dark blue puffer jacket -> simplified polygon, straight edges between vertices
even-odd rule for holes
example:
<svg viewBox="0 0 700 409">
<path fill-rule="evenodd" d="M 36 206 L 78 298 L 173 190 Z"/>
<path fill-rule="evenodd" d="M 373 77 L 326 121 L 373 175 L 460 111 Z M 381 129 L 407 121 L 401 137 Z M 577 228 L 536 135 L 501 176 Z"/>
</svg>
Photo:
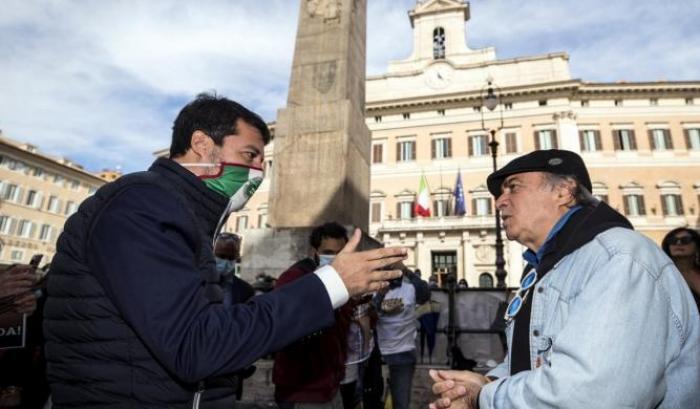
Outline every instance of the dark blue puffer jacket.
<svg viewBox="0 0 700 409">
<path fill-rule="evenodd" d="M 44 311 L 44 326 L 49 379 L 54 407 L 129 408 L 157 407 L 180 408 L 192 407 L 198 390 L 204 386 L 200 408 L 232 407 L 233 387 L 226 379 L 259 358 L 309 333 L 333 324 L 333 309 L 322 282 L 313 274 L 280 290 L 255 298 L 246 304 L 224 306 L 221 302 L 211 245 L 215 227 L 227 201 L 206 187 L 199 179 L 176 163 L 167 159 L 158 159 L 148 171 L 125 176 L 103 187 L 80 206 L 79 211 L 68 220 L 59 239 L 48 280 L 48 297 Z"/>
</svg>

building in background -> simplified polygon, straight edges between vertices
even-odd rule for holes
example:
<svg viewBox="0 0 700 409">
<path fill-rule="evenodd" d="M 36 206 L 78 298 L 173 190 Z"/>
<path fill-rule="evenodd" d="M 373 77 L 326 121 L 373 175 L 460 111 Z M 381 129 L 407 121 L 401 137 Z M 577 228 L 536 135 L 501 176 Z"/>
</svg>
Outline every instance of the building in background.
<svg viewBox="0 0 700 409">
<path fill-rule="evenodd" d="M 79 204 L 106 182 L 101 178 L 86 171 L 79 165 L 64 158 L 55 158 L 39 153 L 35 146 L 25 143 L 19 143 L 0 135 L 0 241 L 0 265 L 7 265 L 15 263 L 27 263 L 34 254 L 44 254 L 43 264 L 49 263 L 55 253 L 56 239 L 61 232 L 66 219 L 77 210 Z"/>
<path fill-rule="evenodd" d="M 493 201 L 485 186 L 486 177 L 492 170 L 488 130 L 496 128 L 499 145 L 498 166 L 535 149 L 563 148 L 580 153 L 590 170 L 596 195 L 627 216 L 638 230 L 658 242 L 670 228 L 685 225 L 699 227 L 700 171 L 700 81 L 680 82 L 665 81 L 640 83 L 595 83 L 571 78 L 567 53 L 562 53 L 498 60 L 494 48 L 470 49 L 465 40 L 465 22 L 470 19 L 469 4 L 458 0 L 420 0 L 408 14 L 413 30 L 414 52 L 406 60 L 390 62 L 386 74 L 366 78 L 366 122 L 372 133 L 371 168 L 370 234 L 387 246 L 400 245 L 411 249 L 406 265 L 432 273 L 454 272 L 473 286 L 494 286 L 495 232 Z M 244 210 L 233 215 L 228 228 L 244 235 L 246 230 L 265 227 L 269 189 L 267 180 Z M 505 252 L 508 285 L 518 285 L 523 264 L 520 244 L 506 241 Z M 432 205 L 430 217 L 416 216 L 413 210 L 422 174 L 427 179 Z M 482 98 L 488 79 L 495 85 L 501 101 L 493 111 L 482 110 Z M 457 178 L 460 173 L 464 198 L 464 215 L 456 202 Z M 270 145 L 266 149 L 267 176 L 274 162 Z"/>
</svg>

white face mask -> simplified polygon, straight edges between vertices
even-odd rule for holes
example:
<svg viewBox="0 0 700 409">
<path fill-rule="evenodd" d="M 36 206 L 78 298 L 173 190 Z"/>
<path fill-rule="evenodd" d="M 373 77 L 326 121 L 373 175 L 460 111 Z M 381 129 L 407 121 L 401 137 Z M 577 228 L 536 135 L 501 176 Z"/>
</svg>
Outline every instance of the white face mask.
<svg viewBox="0 0 700 409">
<path fill-rule="evenodd" d="M 318 256 L 319 260 L 319 267 L 323 267 L 323 266 L 332 264 L 332 263 L 336 256 L 334 255 L 329 255 L 321 254 Z"/>
</svg>

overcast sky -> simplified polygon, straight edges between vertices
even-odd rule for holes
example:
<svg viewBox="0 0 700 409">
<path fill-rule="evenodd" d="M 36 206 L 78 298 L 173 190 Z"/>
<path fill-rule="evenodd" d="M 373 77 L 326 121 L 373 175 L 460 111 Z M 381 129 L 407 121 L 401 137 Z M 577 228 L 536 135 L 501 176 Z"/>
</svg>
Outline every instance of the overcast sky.
<svg viewBox="0 0 700 409">
<path fill-rule="evenodd" d="M 71 158 L 91 170 L 120 167 L 127 172 L 146 168 L 153 159 L 152 151 L 169 146 L 171 122 L 181 107 L 201 91 L 214 90 L 259 112 L 268 121 L 274 120 L 276 111 L 285 105 L 299 5 L 299 0 L 156 0 L 74 0 L 0 0 L 0 56 L 0 128 L 7 137 L 36 144 L 42 152 Z M 471 19 L 467 24 L 467 38 L 470 48 L 495 47 L 499 59 L 564 51 L 569 53 L 572 76 L 587 81 L 611 81 L 700 80 L 700 6 L 697 0 L 652 1 L 648 0 L 471 0 Z M 413 48 L 408 12 L 415 4 L 415 0 L 368 0 L 368 74 L 383 74 L 389 60 L 405 59 Z"/>
</svg>

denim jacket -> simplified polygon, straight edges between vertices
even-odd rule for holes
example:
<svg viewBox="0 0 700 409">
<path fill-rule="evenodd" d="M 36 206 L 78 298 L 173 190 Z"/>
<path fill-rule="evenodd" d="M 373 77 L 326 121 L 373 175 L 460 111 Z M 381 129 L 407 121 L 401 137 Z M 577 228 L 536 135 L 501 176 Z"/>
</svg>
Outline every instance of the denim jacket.
<svg viewBox="0 0 700 409">
<path fill-rule="evenodd" d="M 509 357 L 487 375 L 499 378 L 483 387 L 479 397 L 480 408 L 582 408 L 700 408 L 700 319 L 689 288 L 671 261 L 652 241 L 629 229 L 613 228 L 596 235 L 594 239 L 563 258 L 537 283 L 530 295 L 533 299 L 530 327 L 530 356 L 532 369 L 510 376 Z M 511 350 L 513 322 L 507 328 L 508 346 Z"/>
</svg>

